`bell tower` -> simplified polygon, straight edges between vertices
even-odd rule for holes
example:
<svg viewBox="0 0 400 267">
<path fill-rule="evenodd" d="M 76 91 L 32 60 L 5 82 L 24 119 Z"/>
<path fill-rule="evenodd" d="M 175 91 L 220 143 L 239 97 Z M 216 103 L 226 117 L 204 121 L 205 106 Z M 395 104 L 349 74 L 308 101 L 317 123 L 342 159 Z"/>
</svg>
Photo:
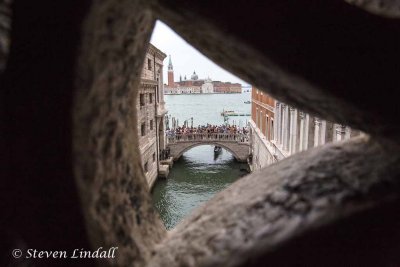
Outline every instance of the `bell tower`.
<svg viewBox="0 0 400 267">
<path fill-rule="evenodd" d="M 174 78 L 173 66 L 172 64 L 171 57 L 169 54 L 168 74 L 168 87 L 175 87 Z"/>
</svg>

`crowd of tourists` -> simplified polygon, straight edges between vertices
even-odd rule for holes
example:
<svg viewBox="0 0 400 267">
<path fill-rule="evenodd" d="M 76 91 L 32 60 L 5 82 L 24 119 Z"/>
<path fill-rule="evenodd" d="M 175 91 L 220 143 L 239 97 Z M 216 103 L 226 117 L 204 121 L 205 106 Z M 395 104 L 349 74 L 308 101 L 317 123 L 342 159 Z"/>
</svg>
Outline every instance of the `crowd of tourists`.
<svg viewBox="0 0 400 267">
<path fill-rule="evenodd" d="M 249 131 L 247 127 L 241 127 L 234 125 L 214 125 L 209 124 L 205 125 L 200 125 L 197 127 L 193 127 L 179 126 L 174 129 L 169 129 L 168 127 L 166 133 L 168 137 L 172 137 L 177 135 L 182 136 L 187 136 L 197 134 L 218 134 L 216 133 L 223 134 L 231 134 L 235 135 L 238 134 L 243 135 L 247 135 Z"/>
</svg>

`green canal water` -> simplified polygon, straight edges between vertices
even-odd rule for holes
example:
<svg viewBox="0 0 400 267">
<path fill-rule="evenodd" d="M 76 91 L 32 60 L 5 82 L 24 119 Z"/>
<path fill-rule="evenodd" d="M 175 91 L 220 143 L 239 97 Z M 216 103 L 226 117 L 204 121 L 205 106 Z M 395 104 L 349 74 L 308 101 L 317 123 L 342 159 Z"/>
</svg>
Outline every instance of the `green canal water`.
<svg viewBox="0 0 400 267">
<path fill-rule="evenodd" d="M 158 211 L 167 229 L 171 229 L 194 209 L 211 198 L 215 194 L 228 186 L 241 177 L 248 173 L 243 170 L 243 163 L 238 163 L 230 153 L 223 149 L 219 155 L 214 155 L 213 146 L 207 145 L 203 145 L 191 149 L 184 153 L 182 157 L 175 163 L 167 179 L 158 179 L 152 190 L 153 204 Z M 223 109 L 246 113 L 250 113 L 250 104 L 244 104 L 244 101 L 250 100 L 250 92 L 240 94 L 190 95 L 171 95 L 165 96 L 166 105 L 168 110 L 168 114 L 178 119 L 181 126 L 185 120 L 193 117 L 193 126 L 202 125 L 208 123 L 221 125 L 224 121 L 220 113 Z M 246 124 L 250 117 L 231 117 L 230 122 L 242 126 Z"/>
</svg>

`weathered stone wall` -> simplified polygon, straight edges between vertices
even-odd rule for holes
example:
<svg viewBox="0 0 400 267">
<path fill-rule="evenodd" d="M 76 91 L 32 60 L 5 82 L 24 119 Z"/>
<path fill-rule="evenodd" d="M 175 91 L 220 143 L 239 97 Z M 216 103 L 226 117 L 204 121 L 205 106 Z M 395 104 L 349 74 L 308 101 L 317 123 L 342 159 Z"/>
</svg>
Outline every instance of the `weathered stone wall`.
<svg viewBox="0 0 400 267">
<path fill-rule="evenodd" d="M 250 121 L 251 133 L 251 151 L 252 155 L 251 168 L 252 171 L 259 170 L 277 161 L 274 157 L 274 151 L 272 146 L 268 142 L 260 131 L 259 127 L 256 127 L 254 122 Z"/>
<path fill-rule="evenodd" d="M 140 156 L 140 141 L 137 124 L 137 100 L 142 68 L 151 31 L 154 24 L 154 18 L 151 12 L 144 8 L 137 8 L 142 2 L 129 0 L 116 3 L 112 1 L 95 1 L 87 17 L 83 33 L 82 47 L 79 62 L 74 120 L 75 131 L 74 136 L 75 175 L 82 198 L 82 203 L 86 212 L 87 227 L 94 247 L 118 246 L 118 256 L 112 262 L 121 266 L 144 266 L 151 254 L 151 248 L 165 236 L 165 229 L 157 214 L 153 210 Z M 155 101 L 155 95 L 153 95 L 153 105 Z M 154 128 L 151 135 L 155 136 Z M 148 120 L 146 126 L 149 130 Z"/>
<path fill-rule="evenodd" d="M 156 102 L 156 85 L 150 85 L 145 83 L 147 82 L 142 81 L 139 89 L 138 96 L 136 102 L 136 108 L 138 116 L 137 123 L 137 130 L 139 138 L 138 142 L 141 156 L 141 164 L 143 168 L 147 161 L 148 166 L 148 170 L 145 174 L 149 187 L 153 184 L 157 176 L 157 164 L 152 161 L 153 154 L 157 154 L 157 149 L 156 144 L 157 140 L 156 131 L 156 120 L 155 116 L 156 112 L 155 108 Z M 144 98 L 144 104 L 145 105 L 141 106 L 139 98 L 140 94 L 143 94 Z M 143 123 L 145 126 L 145 134 L 143 137 L 141 134 L 141 127 Z M 150 96 L 152 100 L 150 104 Z M 151 127 L 151 120 L 152 122 L 152 130 Z M 142 76 L 143 78 L 143 71 Z"/>
<path fill-rule="evenodd" d="M 145 79 L 151 80 L 155 80 L 156 79 L 154 73 L 154 60 L 152 55 L 150 54 L 146 54 L 145 61 L 144 59 L 143 69 L 141 77 Z"/>
</svg>

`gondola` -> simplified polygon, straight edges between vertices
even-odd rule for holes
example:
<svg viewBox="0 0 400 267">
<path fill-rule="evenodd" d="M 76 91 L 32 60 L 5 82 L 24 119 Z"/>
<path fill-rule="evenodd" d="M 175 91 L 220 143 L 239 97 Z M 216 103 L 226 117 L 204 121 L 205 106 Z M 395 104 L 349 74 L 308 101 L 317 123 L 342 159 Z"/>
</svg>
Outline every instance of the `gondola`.
<svg viewBox="0 0 400 267">
<path fill-rule="evenodd" d="M 222 150 L 223 149 L 219 146 L 215 146 L 214 149 L 214 154 L 219 154 Z"/>
</svg>

